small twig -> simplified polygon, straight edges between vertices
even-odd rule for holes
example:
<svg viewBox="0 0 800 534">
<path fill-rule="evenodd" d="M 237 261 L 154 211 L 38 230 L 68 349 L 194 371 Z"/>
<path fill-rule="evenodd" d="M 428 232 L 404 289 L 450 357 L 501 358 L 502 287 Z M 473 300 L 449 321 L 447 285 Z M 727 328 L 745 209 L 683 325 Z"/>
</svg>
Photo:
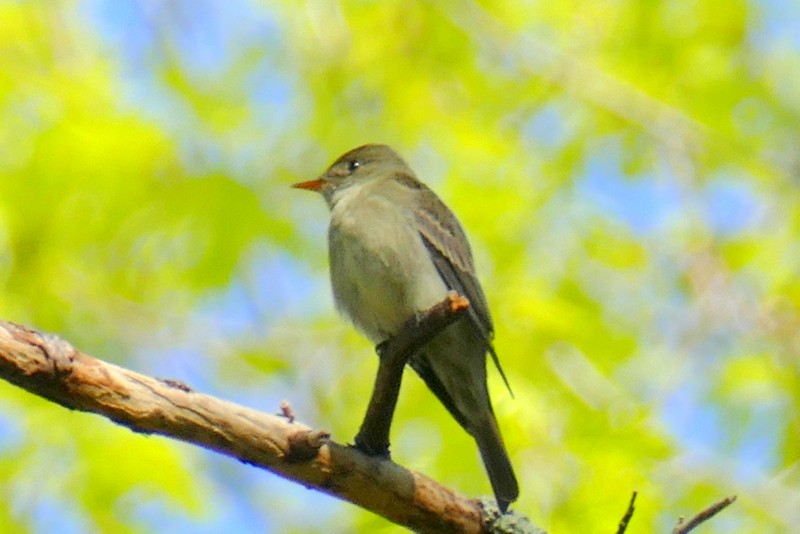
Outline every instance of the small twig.
<svg viewBox="0 0 800 534">
<path fill-rule="evenodd" d="M 295 420 L 295 415 L 291 406 L 288 401 L 283 400 L 280 404 L 280 411 L 281 409 L 280 415 L 286 418 L 289 423 L 293 423 Z"/>
<path fill-rule="evenodd" d="M 687 523 L 684 523 L 681 517 L 672 532 L 672 534 L 686 534 L 724 509 L 735 501 L 737 497 L 734 495 L 726 498 L 710 506 L 699 513 Z"/>
<path fill-rule="evenodd" d="M 624 534 L 626 531 L 631 518 L 634 512 L 634 506 L 637 495 L 637 491 L 633 491 L 632 495 L 627 509 L 619 524 L 617 534 Z"/>
<path fill-rule="evenodd" d="M 355 440 L 355 446 L 369 455 L 389 457 L 389 433 L 400 389 L 404 367 L 411 356 L 440 332 L 468 311 L 470 301 L 452 291 L 446 299 L 427 310 L 417 317 L 411 318 L 396 336 L 379 345 L 378 349 L 380 360 L 372 395 L 363 421 Z"/>
</svg>

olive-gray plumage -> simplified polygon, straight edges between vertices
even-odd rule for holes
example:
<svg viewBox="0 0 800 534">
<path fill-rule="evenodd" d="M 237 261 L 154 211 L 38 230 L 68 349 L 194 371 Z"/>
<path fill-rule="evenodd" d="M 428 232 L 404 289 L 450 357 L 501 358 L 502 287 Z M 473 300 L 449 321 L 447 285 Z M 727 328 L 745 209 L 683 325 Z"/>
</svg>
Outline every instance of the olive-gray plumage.
<svg viewBox="0 0 800 534">
<path fill-rule="evenodd" d="M 469 315 L 446 328 L 410 359 L 409 363 L 463 428 L 476 440 L 499 506 L 503 510 L 518 497 L 518 485 L 503 443 L 490 402 L 486 381 L 486 352 L 490 353 L 499 367 L 491 342 L 493 327 L 485 297 L 476 276 L 468 241 L 455 216 L 431 190 L 417 179 L 414 173 L 392 149 L 384 145 L 364 145 L 348 152 L 336 160 L 320 178 L 297 186 L 321 192 L 330 207 L 329 247 L 331 282 L 337 307 L 377 345 L 395 335 L 409 318 L 443 300 L 451 289 L 467 297 L 470 303 Z"/>
</svg>

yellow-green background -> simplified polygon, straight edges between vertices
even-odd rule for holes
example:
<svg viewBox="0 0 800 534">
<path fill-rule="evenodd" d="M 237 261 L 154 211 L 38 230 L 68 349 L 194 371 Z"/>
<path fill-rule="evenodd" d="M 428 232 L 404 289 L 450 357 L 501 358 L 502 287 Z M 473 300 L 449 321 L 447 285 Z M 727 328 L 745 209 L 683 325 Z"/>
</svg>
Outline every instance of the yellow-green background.
<svg viewBox="0 0 800 534">
<path fill-rule="evenodd" d="M 1 1 L 0 6 L 0 317 L 57 333 L 92 355 L 271 412 L 288 399 L 301 421 L 331 430 L 336 440 L 351 440 L 363 413 L 377 362 L 370 345 L 333 311 L 326 274 L 326 208 L 320 199 L 287 186 L 314 177 L 337 155 L 363 142 L 385 142 L 394 146 L 459 216 L 469 234 L 497 327 L 496 344 L 516 397 L 511 399 L 494 371 L 489 375 L 496 410 L 523 489 L 517 508 L 554 533 L 614 532 L 634 489 L 640 498 L 629 532 L 669 532 L 679 515 L 689 516 L 730 493 L 740 496 L 736 504 L 704 527 L 708 533 L 791 532 L 800 522 L 800 355 L 799 35 L 800 8 L 788 0 L 403 2 L 106 1 Z M 226 458 L 160 437 L 143 437 L 95 416 L 68 411 L 0 383 L 0 528 L 4 532 L 396 532 L 379 518 Z M 474 446 L 415 376 L 407 375 L 393 432 L 393 458 L 473 497 L 490 492 Z"/>
</svg>

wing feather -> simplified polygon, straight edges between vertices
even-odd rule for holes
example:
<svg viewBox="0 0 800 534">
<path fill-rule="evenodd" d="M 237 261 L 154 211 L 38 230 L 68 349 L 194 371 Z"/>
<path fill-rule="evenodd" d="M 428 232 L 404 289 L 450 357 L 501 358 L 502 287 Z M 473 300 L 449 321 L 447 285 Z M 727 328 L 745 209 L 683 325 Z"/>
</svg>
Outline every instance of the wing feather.
<svg viewBox="0 0 800 534">
<path fill-rule="evenodd" d="M 507 388 L 512 392 L 492 344 L 493 326 L 486 299 L 476 276 L 471 252 L 466 236 L 455 216 L 435 194 L 423 184 L 417 182 L 421 188 L 416 196 L 418 203 L 415 215 L 419 232 L 437 270 L 448 288 L 466 297 L 470 302 L 469 316 L 484 340 L 495 364 Z"/>
</svg>

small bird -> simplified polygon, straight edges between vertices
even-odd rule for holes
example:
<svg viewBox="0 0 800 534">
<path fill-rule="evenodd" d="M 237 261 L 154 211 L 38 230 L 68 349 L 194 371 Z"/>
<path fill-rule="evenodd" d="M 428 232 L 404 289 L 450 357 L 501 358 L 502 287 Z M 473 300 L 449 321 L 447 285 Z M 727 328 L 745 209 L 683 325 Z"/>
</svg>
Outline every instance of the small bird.
<svg viewBox="0 0 800 534">
<path fill-rule="evenodd" d="M 489 398 L 486 376 L 486 353 L 490 353 L 505 380 L 492 344 L 493 326 L 486 300 L 475 273 L 471 251 L 466 237 L 457 219 L 436 194 L 420 181 L 398 154 L 386 145 L 370 144 L 353 149 L 341 156 L 317 179 L 296 184 L 292 187 L 320 192 L 331 210 L 328 238 L 331 282 L 336 306 L 376 345 L 396 335 L 410 318 L 445 299 L 451 290 L 469 299 L 469 314 L 447 327 L 410 358 L 409 363 L 457 421 L 476 441 L 500 509 L 504 512 L 519 495 L 518 484 L 502 440 Z"/>
</svg>

